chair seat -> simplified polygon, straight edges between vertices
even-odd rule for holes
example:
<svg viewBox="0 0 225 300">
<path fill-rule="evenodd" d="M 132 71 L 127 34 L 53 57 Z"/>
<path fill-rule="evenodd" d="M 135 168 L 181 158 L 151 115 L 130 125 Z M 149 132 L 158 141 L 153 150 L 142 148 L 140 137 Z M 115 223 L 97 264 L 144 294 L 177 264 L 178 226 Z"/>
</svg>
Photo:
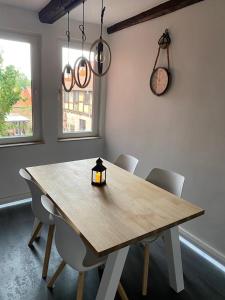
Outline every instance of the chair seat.
<svg viewBox="0 0 225 300">
<path fill-rule="evenodd" d="M 87 253 L 85 257 L 84 262 L 83 264 L 87 267 L 96 266 L 96 267 L 101 265 L 106 263 L 107 256 L 99 257 L 95 255 L 93 251 L 91 251 L 88 247 L 87 249 Z"/>
<path fill-rule="evenodd" d="M 50 202 L 43 200 L 41 208 L 38 210 L 33 210 L 37 212 L 36 217 L 43 223 L 47 225 L 53 225 L 55 224 L 54 215 L 59 214 L 58 210 L 57 209 L 53 203 L 49 201 Z M 34 207 L 33 203 L 32 204 Z"/>
</svg>

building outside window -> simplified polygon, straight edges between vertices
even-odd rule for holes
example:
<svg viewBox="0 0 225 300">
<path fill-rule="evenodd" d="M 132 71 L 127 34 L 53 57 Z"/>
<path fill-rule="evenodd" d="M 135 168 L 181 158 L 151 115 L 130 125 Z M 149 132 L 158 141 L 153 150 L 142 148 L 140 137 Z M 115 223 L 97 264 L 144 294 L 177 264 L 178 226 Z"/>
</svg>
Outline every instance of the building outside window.
<svg viewBox="0 0 225 300">
<path fill-rule="evenodd" d="M 80 123 L 79 126 L 80 124 L 80 130 L 86 130 L 86 120 L 80 119 L 79 119 Z"/>
<path fill-rule="evenodd" d="M 97 111 L 96 107 L 93 106 L 98 104 L 98 101 L 94 101 L 96 94 L 97 87 L 93 77 L 93 75 L 89 84 L 85 89 L 81 89 L 75 85 L 70 93 L 65 92 L 62 86 L 62 117 L 63 115 L 62 124 L 62 130 L 61 137 L 91 136 L 96 134 L 97 113 L 93 114 L 93 110 Z M 69 56 L 71 67 L 77 58 L 81 56 L 81 50 L 74 48 L 70 48 Z M 68 61 L 68 49 L 63 47 L 62 50 L 62 69 Z M 88 52 L 84 51 L 85 56 L 88 57 Z"/>
</svg>

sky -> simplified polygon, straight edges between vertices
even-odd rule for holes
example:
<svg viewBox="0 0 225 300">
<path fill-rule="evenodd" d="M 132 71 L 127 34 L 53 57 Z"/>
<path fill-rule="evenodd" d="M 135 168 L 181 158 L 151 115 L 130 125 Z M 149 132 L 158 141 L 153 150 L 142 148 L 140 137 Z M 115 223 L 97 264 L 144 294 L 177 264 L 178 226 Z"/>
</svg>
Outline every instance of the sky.
<svg viewBox="0 0 225 300">
<path fill-rule="evenodd" d="M 14 65 L 16 69 L 25 74 L 28 78 L 29 79 L 31 79 L 31 49 L 30 44 L 25 42 L 20 42 L 3 39 L 0 39 L 0 52 L 3 58 L 3 67 L 5 67 L 8 65 Z"/>
<path fill-rule="evenodd" d="M 8 65 L 14 65 L 16 69 L 25 74 L 28 78 L 29 79 L 31 79 L 31 46 L 29 43 L 23 42 L 14 41 L 5 39 L 0 39 L 0 54 L 2 55 L 3 59 L 3 67 L 6 67 Z M 76 59 L 82 55 L 82 51 L 80 50 L 74 49 L 70 49 L 69 52 L 69 61 L 72 67 L 73 67 L 76 60 Z M 65 47 L 63 47 L 62 52 L 62 69 L 68 62 L 68 49 Z M 89 59 L 89 51 L 84 51 L 84 56 Z"/>
</svg>

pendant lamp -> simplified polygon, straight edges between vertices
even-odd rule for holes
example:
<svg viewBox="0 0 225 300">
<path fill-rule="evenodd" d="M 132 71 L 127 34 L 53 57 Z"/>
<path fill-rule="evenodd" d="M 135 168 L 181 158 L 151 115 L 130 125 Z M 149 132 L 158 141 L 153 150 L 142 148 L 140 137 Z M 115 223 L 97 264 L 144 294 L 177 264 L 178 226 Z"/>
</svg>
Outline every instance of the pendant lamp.
<svg viewBox="0 0 225 300">
<path fill-rule="evenodd" d="M 103 20 L 104 18 L 105 8 L 103 4 L 103 0 L 102 1 L 101 19 L 100 32 L 100 36 L 92 45 L 90 49 L 89 57 L 89 61 L 91 61 L 91 57 L 94 52 L 94 62 L 91 66 L 92 71 L 95 75 L 100 77 L 105 75 L 108 71 L 110 67 L 111 63 L 111 50 L 109 44 L 102 38 L 103 32 Z"/>
<path fill-rule="evenodd" d="M 84 0 L 83 3 L 83 24 L 79 26 L 79 28 L 82 34 L 82 56 L 78 58 L 75 62 L 74 67 L 74 79 L 77 86 L 82 89 L 86 88 L 89 84 L 91 79 L 91 66 L 89 61 L 84 55 L 84 44 L 86 40 L 85 28 L 84 21 Z"/>
<path fill-rule="evenodd" d="M 70 42 L 70 28 L 69 17 L 69 13 L 68 11 L 67 28 L 66 34 L 67 38 L 67 42 L 68 58 L 68 62 L 65 66 L 62 73 L 62 84 L 66 92 L 71 92 L 71 91 L 73 88 L 75 83 L 74 78 L 74 74 L 73 69 L 70 64 L 69 61 Z"/>
</svg>

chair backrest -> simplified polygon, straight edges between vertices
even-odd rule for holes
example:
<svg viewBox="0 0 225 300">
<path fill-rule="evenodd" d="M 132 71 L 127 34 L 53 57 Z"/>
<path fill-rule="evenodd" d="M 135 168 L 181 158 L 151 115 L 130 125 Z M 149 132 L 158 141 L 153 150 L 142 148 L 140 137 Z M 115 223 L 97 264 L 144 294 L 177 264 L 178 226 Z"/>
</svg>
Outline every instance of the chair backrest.
<svg viewBox="0 0 225 300">
<path fill-rule="evenodd" d="M 133 174 L 136 168 L 138 163 L 138 159 L 130 155 L 125 154 L 121 154 L 116 160 L 114 163 L 116 165 Z"/>
<path fill-rule="evenodd" d="M 185 180 L 184 176 L 174 172 L 162 169 L 156 168 L 154 168 L 147 177 L 146 180 L 162 188 L 175 195 L 179 197 L 181 197 L 183 186 Z"/>
<path fill-rule="evenodd" d="M 21 177 L 25 180 L 28 185 L 29 188 L 32 196 L 32 205 L 31 203 L 33 213 L 40 221 L 41 222 L 45 224 L 49 224 L 52 223 L 51 219 L 49 219 L 49 211 L 46 210 L 43 206 L 41 202 L 41 197 L 44 193 L 32 179 L 28 172 L 26 170 L 22 169 L 20 169 L 19 173 Z M 51 209 L 51 215 L 54 211 L 54 209 L 52 206 Z"/>
<path fill-rule="evenodd" d="M 56 224 L 55 241 L 56 247 L 60 255 L 64 261 L 76 270 L 81 272 L 87 269 L 83 264 L 87 252 L 85 245 L 80 237 L 75 231 L 60 215 L 55 213 L 54 216 L 55 226 Z M 47 196 L 43 195 L 41 197 L 42 206 L 43 205 L 47 211 L 48 210 L 52 202 Z"/>
</svg>

